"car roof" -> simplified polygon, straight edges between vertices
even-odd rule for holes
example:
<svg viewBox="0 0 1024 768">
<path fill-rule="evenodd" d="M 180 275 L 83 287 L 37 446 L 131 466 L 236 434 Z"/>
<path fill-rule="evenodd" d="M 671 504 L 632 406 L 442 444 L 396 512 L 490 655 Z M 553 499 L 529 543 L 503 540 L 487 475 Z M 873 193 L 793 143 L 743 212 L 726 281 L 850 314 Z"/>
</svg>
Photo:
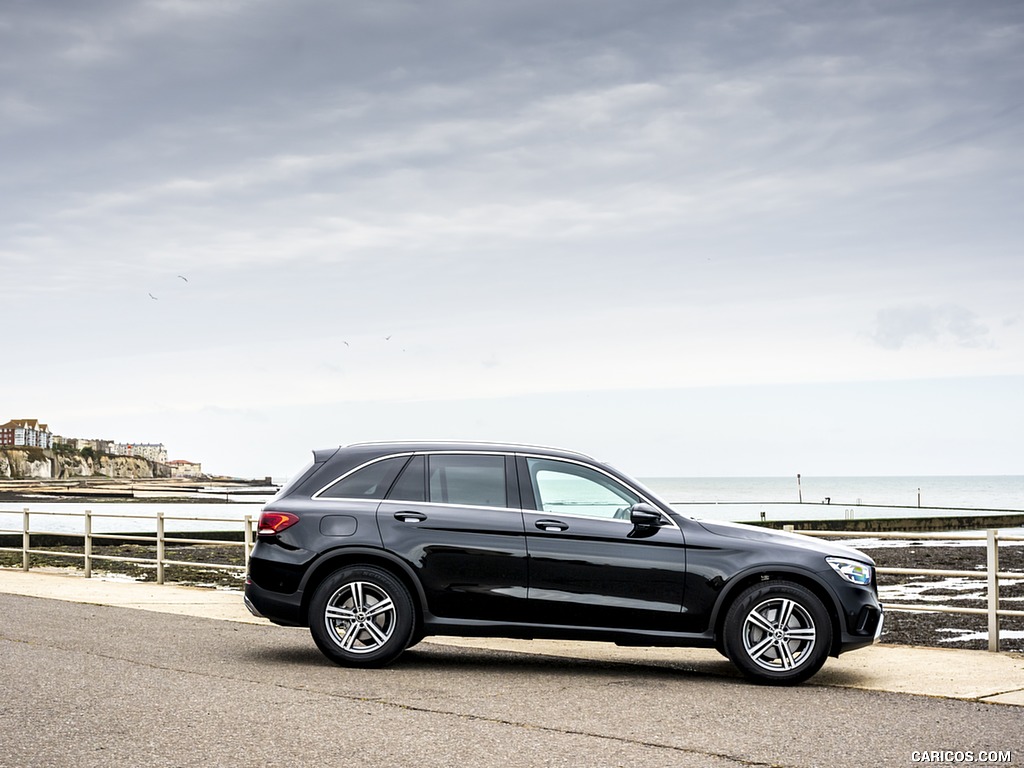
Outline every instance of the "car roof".
<svg viewBox="0 0 1024 768">
<path fill-rule="evenodd" d="M 553 447 L 518 443 L 474 441 L 442 440 L 405 440 L 401 441 L 383 441 L 359 442 L 341 446 L 339 450 L 358 449 L 377 450 L 381 452 L 457 452 L 468 451 L 477 452 L 482 451 L 508 453 L 527 453 L 595 461 L 592 457 L 582 453 Z"/>
</svg>

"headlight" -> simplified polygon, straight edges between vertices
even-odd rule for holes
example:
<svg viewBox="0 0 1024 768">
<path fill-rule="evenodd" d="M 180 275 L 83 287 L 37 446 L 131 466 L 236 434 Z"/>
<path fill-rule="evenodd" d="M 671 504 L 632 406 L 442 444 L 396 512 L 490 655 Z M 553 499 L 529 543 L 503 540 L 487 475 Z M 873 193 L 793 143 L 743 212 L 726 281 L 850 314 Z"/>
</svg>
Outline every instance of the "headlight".
<svg viewBox="0 0 1024 768">
<path fill-rule="evenodd" d="M 871 584 L 872 580 L 873 570 L 872 566 L 856 561 L 833 557 L 827 557 L 826 562 L 843 578 L 852 583 L 866 586 Z"/>
</svg>

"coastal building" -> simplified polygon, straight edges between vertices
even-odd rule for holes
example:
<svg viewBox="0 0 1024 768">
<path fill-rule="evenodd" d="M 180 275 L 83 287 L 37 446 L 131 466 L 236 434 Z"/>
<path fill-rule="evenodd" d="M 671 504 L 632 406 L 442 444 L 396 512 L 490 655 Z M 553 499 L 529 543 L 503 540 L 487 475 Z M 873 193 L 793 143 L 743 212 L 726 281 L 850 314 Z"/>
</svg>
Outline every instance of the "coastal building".
<svg viewBox="0 0 1024 768">
<path fill-rule="evenodd" d="M 14 419 L 0 426 L 0 446 L 29 447 L 36 447 L 44 449 L 51 449 L 53 445 L 53 435 L 49 430 L 48 425 L 39 423 L 37 419 Z"/>
<path fill-rule="evenodd" d="M 168 457 L 166 447 L 162 444 L 140 444 L 136 443 L 127 446 L 131 452 L 123 455 L 129 455 L 142 458 L 159 463 L 167 463 Z"/>
<path fill-rule="evenodd" d="M 173 460 L 166 462 L 171 467 L 171 477 L 192 478 L 197 478 L 203 476 L 201 465 L 200 463 L 183 460 Z"/>
<path fill-rule="evenodd" d="M 69 448 L 76 451 L 88 449 L 97 454 L 137 457 L 156 463 L 168 464 L 168 453 L 164 443 L 119 443 L 109 440 L 76 438 L 53 435 L 49 430 L 48 425 L 40 423 L 37 419 L 14 419 L 0 426 L 0 447 L 35 447 L 50 450 L 55 448 Z M 177 461 L 179 474 L 174 476 L 189 477 L 197 477 L 202 475 L 201 464 L 192 462 Z"/>
<path fill-rule="evenodd" d="M 164 444 L 132 443 L 112 443 L 109 452 L 114 455 L 128 456 L 141 458 L 158 463 L 167 463 L 167 451 Z"/>
<path fill-rule="evenodd" d="M 85 448 L 89 448 L 96 453 L 101 454 L 108 454 L 113 452 L 112 449 L 113 443 L 109 440 L 88 439 L 76 438 L 65 438 L 64 443 L 75 450 L 80 451 Z"/>
</svg>

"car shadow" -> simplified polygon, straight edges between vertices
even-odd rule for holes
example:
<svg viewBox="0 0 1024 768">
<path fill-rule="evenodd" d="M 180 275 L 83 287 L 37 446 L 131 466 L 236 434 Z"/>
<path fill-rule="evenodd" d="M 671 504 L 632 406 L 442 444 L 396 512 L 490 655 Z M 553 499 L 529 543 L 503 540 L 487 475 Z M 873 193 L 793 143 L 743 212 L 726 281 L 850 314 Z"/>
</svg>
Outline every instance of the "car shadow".
<svg viewBox="0 0 1024 768">
<path fill-rule="evenodd" d="M 745 680 L 729 660 L 711 651 L 704 656 L 681 659 L 662 658 L 605 659 L 582 656 L 531 653 L 527 650 L 505 650 L 433 643 L 428 639 L 403 653 L 385 669 L 393 673 L 432 673 L 455 675 L 534 675 L 546 677 L 578 678 L 582 675 L 609 679 L 609 684 L 646 686 L 675 685 L 685 681 L 716 681 L 727 684 L 747 686 L 756 684 Z M 343 674 L 374 674 L 377 670 L 348 669 L 335 665 L 308 640 L 304 638 L 296 643 L 277 644 L 256 650 L 249 648 L 245 654 L 249 664 L 292 669 L 315 669 Z M 870 677 L 867 673 L 848 669 L 826 662 L 820 673 L 798 687 L 859 688 Z"/>
<path fill-rule="evenodd" d="M 681 677 L 698 678 L 714 678 L 737 681 L 742 679 L 738 671 L 726 660 L 710 652 L 705 660 L 614 660 L 589 658 L 582 656 L 541 654 L 522 650 L 515 651 L 436 643 L 426 640 L 405 652 L 386 669 L 394 671 L 454 673 L 536 674 L 548 677 L 554 676 L 603 675 L 621 677 L 627 675 L 651 683 L 660 678 L 666 681 L 678 681 Z M 246 654 L 249 662 L 284 667 L 314 667 L 343 670 L 323 656 L 310 639 L 299 642 L 279 643 L 263 648 L 248 648 Z M 349 672 L 374 670 L 347 669 Z"/>
<path fill-rule="evenodd" d="M 626 672 L 635 675 L 676 679 L 681 676 L 741 679 L 740 673 L 728 661 L 712 653 L 704 660 L 693 660 L 597 659 L 580 656 L 532 653 L 527 650 L 502 650 L 440 644 L 434 644 L 427 640 L 404 653 L 393 666 L 411 669 L 466 670 L 480 670 L 534 672 L 546 675 L 557 674 L 572 676 L 582 673 L 595 674 L 607 673 L 620 676 Z"/>
<path fill-rule="evenodd" d="M 726 682 L 748 685 L 741 674 L 730 662 L 713 651 L 696 655 L 691 651 L 682 659 L 661 658 L 603 659 L 568 654 L 532 653 L 527 649 L 508 650 L 430 642 L 429 638 L 405 652 L 385 669 L 395 672 L 436 672 L 441 673 L 528 674 L 571 677 L 582 674 L 632 679 L 650 686 L 660 681 L 678 683 L 681 679 L 704 680 L 716 679 Z M 339 667 L 325 657 L 305 634 L 291 641 L 257 649 L 249 648 L 246 654 L 250 662 L 283 667 L 334 669 L 339 671 L 371 673 L 375 671 Z M 824 669 L 803 685 L 854 688 L 866 677 L 865 673 L 830 665 L 827 661 Z"/>
</svg>

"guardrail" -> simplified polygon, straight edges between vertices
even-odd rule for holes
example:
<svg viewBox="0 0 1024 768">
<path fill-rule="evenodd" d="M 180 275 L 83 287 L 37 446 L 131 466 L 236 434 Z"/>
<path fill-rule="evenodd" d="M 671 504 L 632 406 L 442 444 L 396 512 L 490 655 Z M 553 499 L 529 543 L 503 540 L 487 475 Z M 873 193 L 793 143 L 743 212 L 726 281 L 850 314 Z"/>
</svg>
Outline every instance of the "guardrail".
<svg viewBox="0 0 1024 768">
<path fill-rule="evenodd" d="M 0 547 L 0 551 L 20 552 L 22 556 L 22 570 L 30 571 L 32 555 L 78 558 L 84 560 L 84 576 L 91 579 L 94 560 L 156 564 L 157 584 L 163 584 L 165 580 L 165 567 L 171 565 L 245 572 L 254 543 L 252 515 L 245 515 L 243 519 L 184 516 L 169 516 L 161 512 L 149 515 L 98 514 L 91 511 L 75 512 L 30 511 L 27 507 L 22 513 L 22 530 L 0 530 L 0 534 L 22 534 L 22 547 Z M 243 565 L 173 560 L 166 557 L 166 544 L 197 544 L 239 546 L 243 547 Z M 166 526 L 167 521 L 225 523 L 242 526 L 242 540 L 223 540 L 174 536 L 167 535 Z M 95 554 L 92 547 L 97 540 L 108 540 L 142 542 L 156 546 L 156 558 Z M 156 535 L 120 533 L 98 533 L 93 531 L 93 521 L 98 518 L 124 520 L 154 520 L 156 525 Z M 83 532 L 32 531 L 30 519 L 35 516 L 83 517 Z M 79 539 L 83 539 L 83 552 L 65 552 L 49 549 L 34 549 L 31 545 L 32 535 Z"/>
<path fill-rule="evenodd" d="M 165 582 L 165 567 L 169 565 L 241 571 L 245 572 L 254 542 L 253 516 L 245 515 L 243 519 L 176 516 L 168 516 L 160 512 L 153 515 L 125 515 L 97 514 L 89 510 L 82 512 L 32 512 L 27 508 L 22 511 L 22 530 L 0 530 L 0 534 L 21 534 L 22 547 L 0 547 L 0 551 L 21 552 L 23 570 L 30 571 L 32 554 L 83 559 L 85 578 L 91 578 L 94 561 L 99 560 L 156 564 L 158 585 Z M 971 541 L 983 542 L 986 547 L 986 571 L 968 571 L 932 569 L 878 568 L 878 575 L 915 575 L 985 579 L 987 608 L 969 608 L 923 604 L 882 603 L 889 610 L 985 615 L 988 619 L 988 650 L 999 651 L 1000 617 L 1024 617 L 1024 611 L 1000 609 L 999 596 L 1000 582 L 1007 580 L 1024 580 L 1024 572 L 1000 572 L 999 567 L 999 541 L 1024 541 L 1024 536 L 1000 536 L 997 529 L 989 529 L 983 534 L 933 533 L 885 533 L 803 530 L 787 525 L 784 530 L 818 538 L 918 540 Z M 166 559 L 166 544 L 197 544 L 243 546 L 243 565 Z M 242 526 L 242 540 L 219 540 L 166 535 L 167 521 L 228 523 Z M 97 540 L 137 541 L 156 545 L 156 558 L 147 558 L 95 554 L 92 547 Z M 156 535 L 140 535 L 121 533 L 96 533 L 92 529 L 95 518 L 155 520 Z M 31 516 L 83 517 L 83 532 L 32 531 Z M 32 535 L 83 539 L 83 552 L 63 552 L 50 549 L 34 549 L 31 545 Z"/>
<path fill-rule="evenodd" d="M 986 583 L 986 608 L 971 608 L 917 604 L 882 603 L 884 608 L 890 610 L 963 614 L 974 615 L 986 615 L 988 620 L 988 651 L 999 652 L 1000 617 L 1024 617 L 1024 611 L 1000 609 L 1000 580 L 1024 580 L 1024 572 L 1000 572 L 999 567 L 999 542 L 1024 541 L 1024 536 L 1000 536 L 998 529 L 989 529 L 982 534 L 926 533 L 882 533 L 803 530 L 787 525 L 786 531 L 822 538 L 830 537 L 848 539 L 860 538 L 916 541 L 920 540 L 971 541 L 983 542 L 986 549 L 986 571 L 978 571 L 904 568 L 876 568 L 879 575 L 914 575 L 984 579 Z"/>
</svg>

